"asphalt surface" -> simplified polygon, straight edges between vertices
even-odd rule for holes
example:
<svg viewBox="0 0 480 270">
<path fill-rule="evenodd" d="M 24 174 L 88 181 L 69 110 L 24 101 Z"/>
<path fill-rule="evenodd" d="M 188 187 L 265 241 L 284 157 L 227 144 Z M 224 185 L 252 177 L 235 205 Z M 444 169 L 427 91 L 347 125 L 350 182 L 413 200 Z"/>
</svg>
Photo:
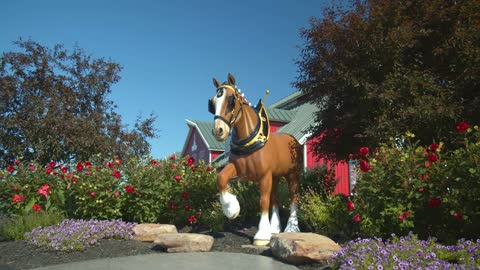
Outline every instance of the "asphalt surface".
<svg viewBox="0 0 480 270">
<path fill-rule="evenodd" d="M 116 270 L 255 270 L 253 269 L 266 270 L 272 269 L 279 270 L 297 270 L 297 267 L 280 262 L 269 257 L 237 253 L 213 252 L 207 252 L 203 253 L 165 253 L 141 255 L 113 258 L 108 258 L 62 264 L 37 268 L 33 270 L 86 270 L 90 269 L 109 270 L 109 269 Z"/>
</svg>

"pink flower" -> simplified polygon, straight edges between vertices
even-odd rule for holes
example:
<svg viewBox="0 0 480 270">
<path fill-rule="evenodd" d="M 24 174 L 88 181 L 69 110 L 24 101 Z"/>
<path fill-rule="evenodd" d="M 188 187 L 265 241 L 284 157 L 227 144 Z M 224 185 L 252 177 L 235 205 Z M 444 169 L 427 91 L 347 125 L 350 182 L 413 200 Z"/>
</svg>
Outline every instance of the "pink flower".
<svg viewBox="0 0 480 270">
<path fill-rule="evenodd" d="M 355 207 L 353 202 L 352 201 L 348 201 L 346 205 L 347 210 L 349 211 L 353 211 Z"/>
<path fill-rule="evenodd" d="M 24 196 L 19 194 L 15 194 L 12 199 L 13 202 L 18 203 L 22 202 L 26 199 L 25 198 Z"/>
<path fill-rule="evenodd" d="M 188 198 L 188 192 L 183 192 L 181 196 L 182 196 L 183 200 L 184 199 Z"/>
<path fill-rule="evenodd" d="M 117 191 L 113 193 L 114 197 L 119 197 L 120 195 L 121 194 Z"/>
<path fill-rule="evenodd" d="M 453 212 L 453 216 L 459 221 L 463 221 L 463 216 L 457 212 L 455 212 L 454 214 Z"/>
<path fill-rule="evenodd" d="M 410 217 L 410 213 L 407 211 L 406 210 L 403 214 L 403 215 L 405 218 L 409 218 Z"/>
<path fill-rule="evenodd" d="M 469 124 L 465 122 L 461 121 L 463 122 L 458 123 L 456 126 L 457 131 L 461 132 L 459 133 L 463 133 L 467 132 L 468 128 L 469 128 Z"/>
<path fill-rule="evenodd" d="M 46 184 L 42 186 L 38 189 L 37 193 L 45 197 L 45 199 L 48 195 L 50 188 L 48 184 Z"/>
<path fill-rule="evenodd" d="M 398 219 L 401 223 L 403 221 L 404 217 L 403 213 L 402 215 L 401 213 L 398 217 Z"/>
<path fill-rule="evenodd" d="M 91 192 L 90 195 L 91 198 L 95 198 L 96 194 L 95 192 Z"/>
<path fill-rule="evenodd" d="M 368 172 L 371 168 L 370 163 L 369 165 L 368 161 L 364 160 L 361 160 L 360 163 L 360 169 L 364 172 Z"/>
<path fill-rule="evenodd" d="M 353 216 L 353 221 L 357 223 L 358 223 L 362 220 L 361 219 L 360 215 L 357 214 Z"/>
<path fill-rule="evenodd" d="M 197 219 L 195 215 L 190 215 L 192 216 L 188 217 L 188 221 L 191 223 L 195 222 Z"/>
<path fill-rule="evenodd" d="M 40 212 L 41 210 L 41 206 L 39 204 L 35 204 L 32 206 L 32 210 L 37 211 L 35 212 Z"/>
<path fill-rule="evenodd" d="M 180 182 L 181 178 L 179 175 L 175 175 L 177 176 L 174 176 L 174 179 L 178 182 Z"/>
<path fill-rule="evenodd" d="M 364 157 L 368 155 L 369 154 L 369 150 L 368 147 L 361 147 L 359 150 L 360 155 Z"/>
<path fill-rule="evenodd" d="M 190 211 L 191 208 L 189 204 L 184 204 L 184 207 L 185 211 Z"/>
<path fill-rule="evenodd" d="M 36 168 L 33 164 L 29 164 L 29 166 L 28 166 L 30 170 L 31 171 L 35 171 L 36 169 Z"/>
</svg>

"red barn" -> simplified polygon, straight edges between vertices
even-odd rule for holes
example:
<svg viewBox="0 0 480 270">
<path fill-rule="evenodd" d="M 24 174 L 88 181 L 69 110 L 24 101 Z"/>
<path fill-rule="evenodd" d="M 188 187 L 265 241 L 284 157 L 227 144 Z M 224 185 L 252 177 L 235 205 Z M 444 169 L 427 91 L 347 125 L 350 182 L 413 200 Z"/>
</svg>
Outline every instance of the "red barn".
<svg viewBox="0 0 480 270">
<path fill-rule="evenodd" d="M 325 165 L 330 166 L 331 162 L 315 157 L 313 152 L 312 142 L 316 139 L 311 137 L 309 131 L 310 127 L 316 125 L 314 114 L 317 110 L 316 106 L 306 101 L 302 92 L 298 91 L 272 104 L 266 108 L 270 121 L 270 126 L 271 132 L 276 132 L 287 133 L 293 136 L 303 145 L 304 153 L 304 168 L 311 168 L 318 165 Z M 224 153 L 229 151 L 229 141 L 225 142 L 218 142 L 212 134 L 213 125 L 213 121 L 206 122 L 202 121 L 186 120 L 189 130 L 182 152 L 182 156 L 188 155 L 193 157 L 197 160 L 203 160 L 208 163 L 213 162 L 224 164 L 228 158 Z M 353 164 L 343 161 L 337 164 L 335 168 L 336 177 L 339 181 L 334 192 L 349 195 L 351 192 L 351 188 L 354 184 L 356 178 Z"/>
</svg>

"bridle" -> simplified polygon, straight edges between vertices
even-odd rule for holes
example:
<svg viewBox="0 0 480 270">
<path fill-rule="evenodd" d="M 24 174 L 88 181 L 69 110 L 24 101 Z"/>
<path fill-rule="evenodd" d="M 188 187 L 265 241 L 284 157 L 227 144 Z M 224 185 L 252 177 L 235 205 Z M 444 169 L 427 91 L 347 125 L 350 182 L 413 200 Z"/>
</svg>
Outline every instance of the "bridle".
<svg viewBox="0 0 480 270">
<path fill-rule="evenodd" d="M 236 102 L 239 97 L 239 95 L 238 90 L 234 87 L 230 85 L 226 84 L 222 85 L 220 85 L 217 89 L 217 97 L 219 97 L 224 94 L 223 93 L 225 87 L 234 91 L 234 94 L 228 97 L 227 104 L 228 108 L 231 110 L 230 115 L 231 113 L 231 118 L 229 122 L 226 118 L 225 118 L 219 115 L 214 115 L 214 120 L 219 119 L 225 123 L 231 128 L 233 124 L 234 124 L 242 110 L 243 106 L 243 102 L 240 102 L 240 107 L 235 115 L 235 108 Z M 215 114 L 215 104 L 214 104 L 212 99 L 209 99 L 208 105 L 209 107 L 209 112 L 213 114 Z"/>
</svg>

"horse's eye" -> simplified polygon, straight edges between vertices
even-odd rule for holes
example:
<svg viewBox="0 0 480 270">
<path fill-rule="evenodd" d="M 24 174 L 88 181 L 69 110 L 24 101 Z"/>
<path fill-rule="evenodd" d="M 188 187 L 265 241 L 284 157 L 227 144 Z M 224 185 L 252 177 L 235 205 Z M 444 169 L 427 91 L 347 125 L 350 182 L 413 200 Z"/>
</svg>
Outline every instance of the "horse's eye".
<svg viewBox="0 0 480 270">
<path fill-rule="evenodd" d="M 217 97 L 221 97 L 223 95 L 224 91 L 224 90 L 225 89 L 221 88 L 217 90 L 217 94 L 216 95 Z"/>
</svg>

